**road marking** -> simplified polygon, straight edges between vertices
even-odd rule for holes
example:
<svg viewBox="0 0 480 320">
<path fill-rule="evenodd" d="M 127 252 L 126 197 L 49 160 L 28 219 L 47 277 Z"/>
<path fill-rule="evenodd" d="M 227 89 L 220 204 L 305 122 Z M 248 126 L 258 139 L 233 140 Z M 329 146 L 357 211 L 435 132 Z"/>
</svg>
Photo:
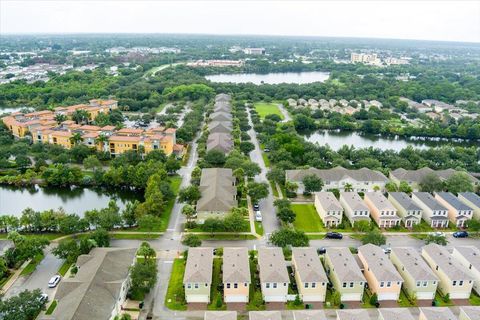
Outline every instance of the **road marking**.
<svg viewBox="0 0 480 320">
<path fill-rule="evenodd" d="M 173 261 L 164 261 L 164 264 L 173 264 Z"/>
<path fill-rule="evenodd" d="M 168 229 L 166 230 L 168 231 L 175 231 L 175 228 L 170 228 Z"/>
</svg>

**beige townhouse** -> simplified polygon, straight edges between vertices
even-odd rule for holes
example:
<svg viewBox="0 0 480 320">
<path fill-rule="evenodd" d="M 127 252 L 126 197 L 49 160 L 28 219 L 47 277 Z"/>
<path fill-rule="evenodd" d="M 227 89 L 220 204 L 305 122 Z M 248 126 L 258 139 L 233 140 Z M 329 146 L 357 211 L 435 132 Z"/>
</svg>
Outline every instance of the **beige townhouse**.
<svg viewBox="0 0 480 320">
<path fill-rule="evenodd" d="M 416 320 L 412 315 L 408 308 L 380 308 L 379 310 L 378 308 L 379 313 L 379 317 L 378 320 Z"/>
<path fill-rule="evenodd" d="M 204 315 L 204 320 L 237 320 L 237 312 L 235 311 L 206 311 Z"/>
<path fill-rule="evenodd" d="M 409 247 L 397 247 L 392 249 L 390 255 L 390 259 L 404 280 L 403 286 L 406 291 L 411 297 L 414 297 L 418 300 L 432 300 L 434 299 L 438 284 L 438 278 L 423 259 L 420 254 L 416 249 Z"/>
<path fill-rule="evenodd" d="M 292 248 L 292 267 L 294 272 L 299 294 L 302 300 L 307 303 L 312 302 L 324 302 L 325 300 L 328 279 L 315 248 L 311 247 L 307 247 L 303 248 Z"/>
<path fill-rule="evenodd" d="M 355 192 L 340 192 L 340 202 L 345 211 L 344 210 L 345 215 L 348 219 L 352 225 L 359 221 L 370 221 L 370 210 L 361 197 Z"/>
<path fill-rule="evenodd" d="M 470 275 L 474 277 L 474 282 L 473 289 L 480 295 L 480 251 L 477 247 L 471 246 L 461 246 L 459 247 L 454 247 L 452 255 L 455 259 L 467 269 L 468 269 Z"/>
<path fill-rule="evenodd" d="M 412 195 L 412 199 L 418 206 L 422 208 L 423 215 L 422 217 L 431 227 L 436 228 L 444 228 L 448 227 L 449 220 L 448 217 L 448 209 L 438 202 L 430 193 L 426 192 L 414 192 Z"/>
<path fill-rule="evenodd" d="M 463 202 L 465 204 L 473 209 L 473 217 L 476 219 L 480 219 L 480 196 L 473 192 L 462 192 L 464 193 L 459 193 L 458 196 L 459 200 Z"/>
<path fill-rule="evenodd" d="M 365 203 L 369 207 L 371 216 L 375 221 L 380 228 L 388 228 L 398 226 L 400 225 L 401 218 L 397 214 L 397 210 L 388 200 L 382 193 L 378 192 L 366 192 L 364 198 Z"/>
<path fill-rule="evenodd" d="M 406 228 L 411 228 L 415 225 L 421 223 L 422 215 L 422 209 L 409 197 L 407 193 L 403 192 L 390 192 L 388 195 L 388 199 L 393 206 L 397 209 L 397 215 L 402 218 L 403 223 Z"/>
<path fill-rule="evenodd" d="M 250 311 L 249 314 L 249 320 L 282 320 L 282 316 L 280 311 Z"/>
<path fill-rule="evenodd" d="M 473 215 L 473 209 L 458 199 L 456 196 L 449 192 L 435 192 L 435 199 L 441 204 L 447 208 L 449 220 L 458 227 L 461 228 L 466 227 L 468 220 L 472 219 Z"/>
<path fill-rule="evenodd" d="M 419 320 L 456 320 L 458 319 L 448 307 L 423 307 L 425 308 L 420 308 L 420 311 Z"/>
<path fill-rule="evenodd" d="M 341 248 L 327 248 L 325 255 L 325 267 L 334 289 L 341 293 L 341 302 L 356 301 L 362 301 L 366 280 L 360 269 L 355 258 L 348 248 L 343 247 Z"/>
<path fill-rule="evenodd" d="M 480 319 L 480 307 L 478 306 L 462 306 L 461 308 L 460 306 L 460 311 L 459 320 L 476 320 Z"/>
<path fill-rule="evenodd" d="M 337 316 L 336 320 L 374 320 L 369 315 L 368 311 L 364 309 L 353 309 L 349 310 L 336 310 Z"/>
<path fill-rule="evenodd" d="M 314 204 L 317 211 L 322 221 L 326 227 L 337 227 L 342 221 L 343 212 L 343 208 L 340 203 L 332 192 L 314 192 Z"/>
<path fill-rule="evenodd" d="M 293 316 L 293 320 L 327 320 L 325 313 L 321 310 L 295 310 L 292 312 Z"/>
<path fill-rule="evenodd" d="M 422 248 L 422 256 L 439 279 L 438 290 L 444 295 L 449 294 L 450 299 L 469 299 L 473 286 L 474 279 L 468 269 L 467 269 L 451 256 L 447 249 L 436 244 L 431 243 Z"/>
<path fill-rule="evenodd" d="M 212 279 L 213 257 L 213 248 L 201 247 L 196 248 L 189 248 L 187 261 L 183 281 L 185 292 L 185 298 L 187 303 L 201 303 L 208 304 L 210 301 L 210 291 Z"/>
<path fill-rule="evenodd" d="M 398 301 L 403 281 L 403 279 L 381 248 L 372 244 L 366 244 L 358 248 L 358 257 L 363 265 L 364 270 L 363 270 L 365 278 L 367 279 L 368 285 L 372 293 L 376 293 L 379 301 Z"/>
<path fill-rule="evenodd" d="M 224 248 L 223 255 L 223 273 L 224 295 L 224 301 L 227 303 L 248 303 L 249 299 L 249 289 L 251 281 L 251 277 L 249 264 L 248 249 L 240 247 L 238 248 Z"/>
<path fill-rule="evenodd" d="M 258 251 L 258 264 L 260 276 L 262 295 L 265 302 L 287 302 L 289 277 L 282 249 L 276 247 L 260 248 Z"/>
</svg>

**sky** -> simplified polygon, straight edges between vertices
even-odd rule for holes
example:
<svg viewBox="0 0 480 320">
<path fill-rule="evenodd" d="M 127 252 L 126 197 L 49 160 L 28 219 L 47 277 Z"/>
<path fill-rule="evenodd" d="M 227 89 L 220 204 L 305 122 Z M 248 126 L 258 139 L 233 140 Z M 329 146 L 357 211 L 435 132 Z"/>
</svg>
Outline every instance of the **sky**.
<svg viewBox="0 0 480 320">
<path fill-rule="evenodd" d="M 198 1 L 90 0 L 67 0 L 59 1 L 37 0 L 0 0 L 0 34 L 33 33 L 173 33 L 287 35 L 408 39 L 480 42 L 480 0 L 460 1 L 409 0 L 405 1 L 386 0 L 382 1 L 343 1 L 275 1 L 271 0 L 243 1 L 228 0 L 220 1 Z"/>
</svg>

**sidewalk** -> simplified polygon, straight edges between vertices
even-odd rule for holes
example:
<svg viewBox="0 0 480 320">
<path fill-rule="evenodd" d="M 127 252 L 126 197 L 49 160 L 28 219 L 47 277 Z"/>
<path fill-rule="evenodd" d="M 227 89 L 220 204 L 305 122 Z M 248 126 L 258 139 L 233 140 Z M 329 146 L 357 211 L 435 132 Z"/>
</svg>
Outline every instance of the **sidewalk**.
<svg viewBox="0 0 480 320">
<path fill-rule="evenodd" d="M 10 278 L 4 285 L 0 292 L 1 293 L 3 294 L 9 290 L 10 288 L 20 276 L 22 272 L 31 261 L 31 259 L 29 259 L 23 263 L 21 267 L 17 270 L 15 272 Z"/>
</svg>

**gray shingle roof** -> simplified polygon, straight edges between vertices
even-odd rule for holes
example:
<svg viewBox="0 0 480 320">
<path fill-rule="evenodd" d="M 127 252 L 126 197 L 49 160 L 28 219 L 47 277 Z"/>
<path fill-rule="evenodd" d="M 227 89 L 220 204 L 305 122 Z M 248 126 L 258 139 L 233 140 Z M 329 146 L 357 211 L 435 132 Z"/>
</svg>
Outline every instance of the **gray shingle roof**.
<svg viewBox="0 0 480 320">
<path fill-rule="evenodd" d="M 72 278 L 64 278 L 58 287 L 55 298 L 59 302 L 52 315 L 43 317 L 40 319 L 73 320 L 109 319 L 115 305 L 120 297 L 120 291 L 125 280 L 128 276 L 129 272 L 129 268 L 133 263 L 136 253 L 136 249 L 112 248 L 95 248 L 87 255 L 82 255 L 78 258 L 77 263 L 79 270 L 76 276 Z"/>
<path fill-rule="evenodd" d="M 215 100 L 216 102 L 221 101 L 229 101 L 231 100 L 231 96 L 227 94 L 223 93 L 219 93 L 221 94 L 216 95 Z"/>
<path fill-rule="evenodd" d="M 445 201 L 457 210 L 472 210 L 472 208 L 471 208 L 462 202 L 450 192 L 436 192 L 436 195 L 443 199 Z"/>
<path fill-rule="evenodd" d="M 433 243 L 427 245 L 422 248 L 422 256 L 425 252 L 432 259 L 435 264 L 439 266 L 448 277 L 452 280 L 474 280 L 469 271 L 464 267 L 456 260 L 455 260 L 445 248 Z"/>
<path fill-rule="evenodd" d="M 297 310 L 293 311 L 293 320 L 327 320 L 325 313 L 321 310 Z"/>
<path fill-rule="evenodd" d="M 305 248 L 292 248 L 292 261 L 295 260 L 295 268 L 299 275 L 300 279 L 302 283 L 309 282 L 328 282 L 328 279 L 316 251 L 314 247 L 307 247 Z"/>
<path fill-rule="evenodd" d="M 330 169 L 319 169 L 313 168 L 298 170 L 286 170 L 286 177 L 287 181 L 302 181 L 303 177 L 307 175 L 313 174 L 319 177 L 324 181 L 338 181 L 346 178 L 350 178 L 359 181 L 384 182 L 388 182 L 388 178 L 380 172 L 378 171 L 371 170 L 367 168 L 362 168 L 357 170 L 353 170 L 347 169 L 340 166 Z"/>
<path fill-rule="evenodd" d="M 404 267 L 407 272 L 412 276 L 415 281 L 419 281 L 423 280 L 426 281 L 430 281 L 438 280 L 437 276 L 434 273 L 423 259 L 420 254 L 416 249 L 409 247 L 398 247 L 396 248 L 392 248 L 392 254 L 398 257 L 398 259 Z"/>
<path fill-rule="evenodd" d="M 369 315 L 368 311 L 363 309 L 352 309 L 350 310 L 337 310 L 337 320 L 372 320 Z"/>
<path fill-rule="evenodd" d="M 463 306 L 459 308 L 468 316 L 470 320 L 475 320 L 480 319 L 480 307 L 476 306 Z"/>
<path fill-rule="evenodd" d="M 353 255 L 348 248 L 343 247 L 341 248 L 327 248 L 326 253 L 332 262 L 333 268 L 331 272 L 335 272 L 338 278 L 342 282 L 346 282 L 353 281 L 358 282 L 362 281 L 365 282 L 366 280 L 359 267 Z"/>
<path fill-rule="evenodd" d="M 207 168 L 202 170 L 200 185 L 201 197 L 197 203 L 196 208 L 197 211 L 208 211 L 227 212 L 237 205 L 235 198 L 237 191 L 234 185 L 235 179 L 233 176 L 231 169 L 217 168 Z"/>
<path fill-rule="evenodd" d="M 472 203 L 477 207 L 480 208 L 480 196 L 479 196 L 473 192 L 463 192 L 458 195 L 463 197 Z"/>
<path fill-rule="evenodd" d="M 225 153 L 229 153 L 233 148 L 234 144 L 231 134 L 227 133 L 210 133 L 207 140 L 206 147 L 206 151 L 215 150 L 221 151 Z"/>
<path fill-rule="evenodd" d="M 349 206 L 352 210 L 359 210 L 366 211 L 370 212 L 370 210 L 361 197 L 355 192 L 341 192 L 340 195 Z"/>
<path fill-rule="evenodd" d="M 467 261 L 469 261 L 472 266 L 478 270 L 480 270 L 480 251 L 477 247 L 471 246 L 462 246 L 458 247 L 453 248 L 460 253 Z"/>
<path fill-rule="evenodd" d="M 279 311 L 250 311 L 249 314 L 249 320 L 282 320 L 281 312 Z"/>
<path fill-rule="evenodd" d="M 426 192 L 414 192 L 413 195 L 414 195 L 429 208 L 432 210 L 440 210 L 447 211 L 447 209 L 436 200 L 430 193 Z"/>
<path fill-rule="evenodd" d="M 436 174 L 441 180 L 445 180 L 458 171 L 453 169 L 439 170 L 434 170 L 427 167 L 422 168 L 417 170 L 408 170 L 401 168 L 392 171 L 390 174 L 394 177 L 399 180 L 403 180 L 409 182 L 421 182 L 425 176 L 432 173 Z M 478 182 L 478 179 L 469 174 L 468 174 L 471 181 L 474 182 Z"/>
<path fill-rule="evenodd" d="M 217 121 L 213 121 L 209 123 L 208 126 L 209 133 L 219 133 L 221 132 L 226 133 L 230 133 L 232 130 L 232 123 L 228 121 L 223 121 L 221 122 Z"/>
<path fill-rule="evenodd" d="M 403 279 L 398 272 L 381 248 L 372 244 L 366 244 L 358 248 L 358 254 L 362 256 L 365 260 L 369 268 L 376 277 L 378 281 L 397 281 L 403 282 Z M 367 266 L 363 267 L 367 268 Z"/>
<path fill-rule="evenodd" d="M 223 257 L 223 283 L 251 283 L 251 277 L 249 264 L 248 249 L 240 247 L 238 248 L 224 248 Z"/>
<path fill-rule="evenodd" d="M 196 248 L 189 248 L 186 266 L 184 276 L 183 283 L 204 283 L 211 284 L 212 280 L 213 256 L 213 248 L 201 247 Z"/>
<path fill-rule="evenodd" d="M 458 319 L 452 312 L 449 307 L 429 307 L 427 308 L 420 308 L 420 312 L 424 314 L 426 320 L 456 320 Z"/>
<path fill-rule="evenodd" d="M 289 282 L 289 278 L 284 257 L 283 252 L 281 248 L 260 248 L 258 251 L 258 263 L 260 274 L 260 279 L 262 283 L 271 282 Z"/>
<path fill-rule="evenodd" d="M 204 316 L 204 320 L 237 320 L 237 312 L 235 311 L 206 311 Z"/>
<path fill-rule="evenodd" d="M 210 119 L 213 121 L 230 121 L 232 120 L 232 116 L 230 113 L 222 111 L 217 111 L 219 112 L 214 112 L 210 114 Z"/>
<path fill-rule="evenodd" d="M 380 308 L 382 309 L 378 309 L 378 310 L 380 314 L 380 320 L 415 320 L 408 308 Z"/>
<path fill-rule="evenodd" d="M 390 191 L 389 196 L 396 200 L 402 208 L 408 211 L 419 211 L 422 209 L 404 192 L 391 192 Z"/>
<path fill-rule="evenodd" d="M 378 210 L 385 210 L 394 211 L 396 212 L 397 210 L 388 200 L 382 193 L 378 192 L 365 192 L 365 198 L 368 198 Z"/>
<path fill-rule="evenodd" d="M 318 198 L 319 202 L 320 200 L 320 205 L 327 211 L 343 211 L 343 208 L 340 203 L 332 192 L 315 192 L 313 197 Z"/>
</svg>

